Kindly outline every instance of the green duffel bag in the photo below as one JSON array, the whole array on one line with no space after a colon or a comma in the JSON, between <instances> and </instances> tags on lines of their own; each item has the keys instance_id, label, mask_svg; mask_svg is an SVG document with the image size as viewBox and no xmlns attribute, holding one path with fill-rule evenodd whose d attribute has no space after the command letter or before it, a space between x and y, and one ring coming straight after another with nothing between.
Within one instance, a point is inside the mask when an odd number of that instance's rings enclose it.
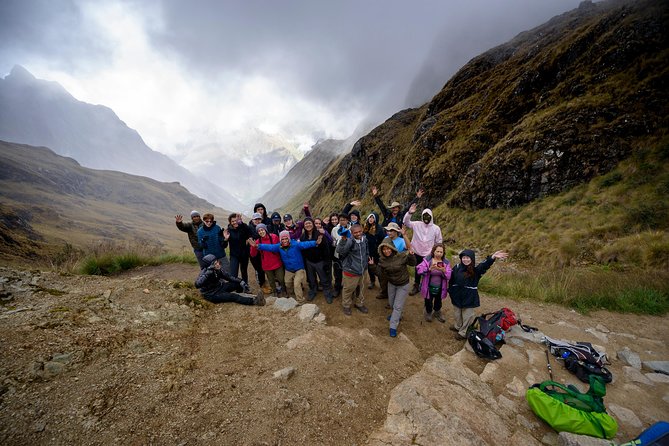
<instances>
[{"instance_id":1,"label":"green duffel bag","mask_svg":"<svg viewBox=\"0 0 669 446\"><path fill-rule=\"evenodd\" d=\"M618 427L617 422L606 413L601 398L601 382L591 378L591 388L585 395L572 386L566 386L553 381L545 381L529 388L526 393L526 398L530 406L536 415L547 423L558 432L570 432L576 434L593 436L599 438L611 439L616 435Z\"/></svg>"}]
</instances>

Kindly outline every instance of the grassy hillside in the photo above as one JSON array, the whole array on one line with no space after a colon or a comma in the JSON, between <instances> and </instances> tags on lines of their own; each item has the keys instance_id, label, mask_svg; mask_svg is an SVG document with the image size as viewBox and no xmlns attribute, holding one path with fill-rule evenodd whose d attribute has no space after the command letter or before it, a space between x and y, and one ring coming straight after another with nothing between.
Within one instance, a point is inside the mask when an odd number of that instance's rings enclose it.
<instances>
[{"instance_id":1,"label":"grassy hillside","mask_svg":"<svg viewBox=\"0 0 669 446\"><path fill-rule=\"evenodd\" d=\"M47 148L0 142L0 251L6 260L31 258L52 261L75 249L92 252L102 246L116 246L155 252L168 251L176 252L191 250L186 235L176 229L173 216L179 213L188 215L192 209L214 212L221 221L229 213L193 195L177 183L163 183L147 178L111 171L94 170L82 167L74 160L57 155Z\"/></svg>"}]
</instances>

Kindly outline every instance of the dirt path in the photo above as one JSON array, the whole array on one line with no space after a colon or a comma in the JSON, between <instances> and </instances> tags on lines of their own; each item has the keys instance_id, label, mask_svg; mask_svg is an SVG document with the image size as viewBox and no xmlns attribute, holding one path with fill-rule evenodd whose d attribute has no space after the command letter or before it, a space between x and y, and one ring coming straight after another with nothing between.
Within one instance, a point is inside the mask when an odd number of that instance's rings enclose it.
<instances>
[{"instance_id":1,"label":"dirt path","mask_svg":"<svg viewBox=\"0 0 669 446\"><path fill-rule=\"evenodd\" d=\"M420 369L425 359L436 353L455 354L464 344L454 339L446 324L422 321L422 300L415 296L409 299L397 339L389 338L384 301L368 298L369 315L354 312L352 317L343 316L339 299L329 306L320 294L315 301L327 318L326 325L302 322L291 312L284 313L271 307L248 307L232 304L198 306L195 289L179 287L178 281L191 282L197 274L197 266L167 265L137 269L112 278L69 276L0 268L4 306L0 308L0 444L232 444L265 445L320 444L364 444L369 434L384 423L390 390ZM482 312L509 305L527 322L554 336L605 344L610 353L628 344L643 357L669 359L667 318L597 313L587 317L559 307L484 297ZM599 325L627 333L625 337L609 333L605 343L584 330ZM647 406L668 412L663 391L646 401ZM287 367L295 368L290 379L274 379L274 372ZM485 364L472 355L471 368L481 370ZM625 398L612 392L611 401ZM620 366L614 366L614 373L622 373ZM365 290L368 296L378 292Z\"/></svg>"}]
</instances>

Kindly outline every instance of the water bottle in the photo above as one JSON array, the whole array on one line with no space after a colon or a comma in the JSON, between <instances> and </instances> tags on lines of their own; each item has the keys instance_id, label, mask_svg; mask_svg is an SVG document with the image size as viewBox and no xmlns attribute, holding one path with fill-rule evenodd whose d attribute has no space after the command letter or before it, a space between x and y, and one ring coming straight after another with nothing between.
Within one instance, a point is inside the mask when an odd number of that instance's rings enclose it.
<instances>
[{"instance_id":1,"label":"water bottle","mask_svg":"<svg viewBox=\"0 0 669 446\"><path fill-rule=\"evenodd\" d=\"M563 358L561 359L566 359L570 356L571 352L567 351L566 351L564 352L563 352L561 356Z\"/></svg>"}]
</instances>

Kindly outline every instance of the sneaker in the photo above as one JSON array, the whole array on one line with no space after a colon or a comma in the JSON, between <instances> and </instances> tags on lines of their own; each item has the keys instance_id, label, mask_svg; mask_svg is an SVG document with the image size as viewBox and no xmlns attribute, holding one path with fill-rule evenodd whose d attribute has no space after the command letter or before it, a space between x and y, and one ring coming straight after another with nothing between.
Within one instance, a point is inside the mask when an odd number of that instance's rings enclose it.
<instances>
[{"instance_id":1,"label":"sneaker","mask_svg":"<svg viewBox=\"0 0 669 446\"><path fill-rule=\"evenodd\" d=\"M360 312L365 314L368 313L368 310L366 306L362 305L361 306L355 305L355 308L360 311Z\"/></svg>"},{"instance_id":2,"label":"sneaker","mask_svg":"<svg viewBox=\"0 0 669 446\"><path fill-rule=\"evenodd\" d=\"M389 331L390 337L396 337L397 335L397 330L395 329L390 328Z\"/></svg>"},{"instance_id":3,"label":"sneaker","mask_svg":"<svg viewBox=\"0 0 669 446\"><path fill-rule=\"evenodd\" d=\"M255 305L262 306L266 305L266 301L263 290L261 289L256 296L254 301Z\"/></svg>"},{"instance_id":4,"label":"sneaker","mask_svg":"<svg viewBox=\"0 0 669 446\"><path fill-rule=\"evenodd\" d=\"M351 308L349 307L343 307L343 313L348 316L351 316L352 312L351 313Z\"/></svg>"},{"instance_id":5,"label":"sneaker","mask_svg":"<svg viewBox=\"0 0 669 446\"><path fill-rule=\"evenodd\" d=\"M445 318L442 316L440 311L435 311L433 315L435 319L442 323L445 323Z\"/></svg>"},{"instance_id":6,"label":"sneaker","mask_svg":"<svg viewBox=\"0 0 669 446\"><path fill-rule=\"evenodd\" d=\"M432 322L432 315L431 311L429 314L424 308L424 317L425 321L430 322Z\"/></svg>"}]
</instances>

